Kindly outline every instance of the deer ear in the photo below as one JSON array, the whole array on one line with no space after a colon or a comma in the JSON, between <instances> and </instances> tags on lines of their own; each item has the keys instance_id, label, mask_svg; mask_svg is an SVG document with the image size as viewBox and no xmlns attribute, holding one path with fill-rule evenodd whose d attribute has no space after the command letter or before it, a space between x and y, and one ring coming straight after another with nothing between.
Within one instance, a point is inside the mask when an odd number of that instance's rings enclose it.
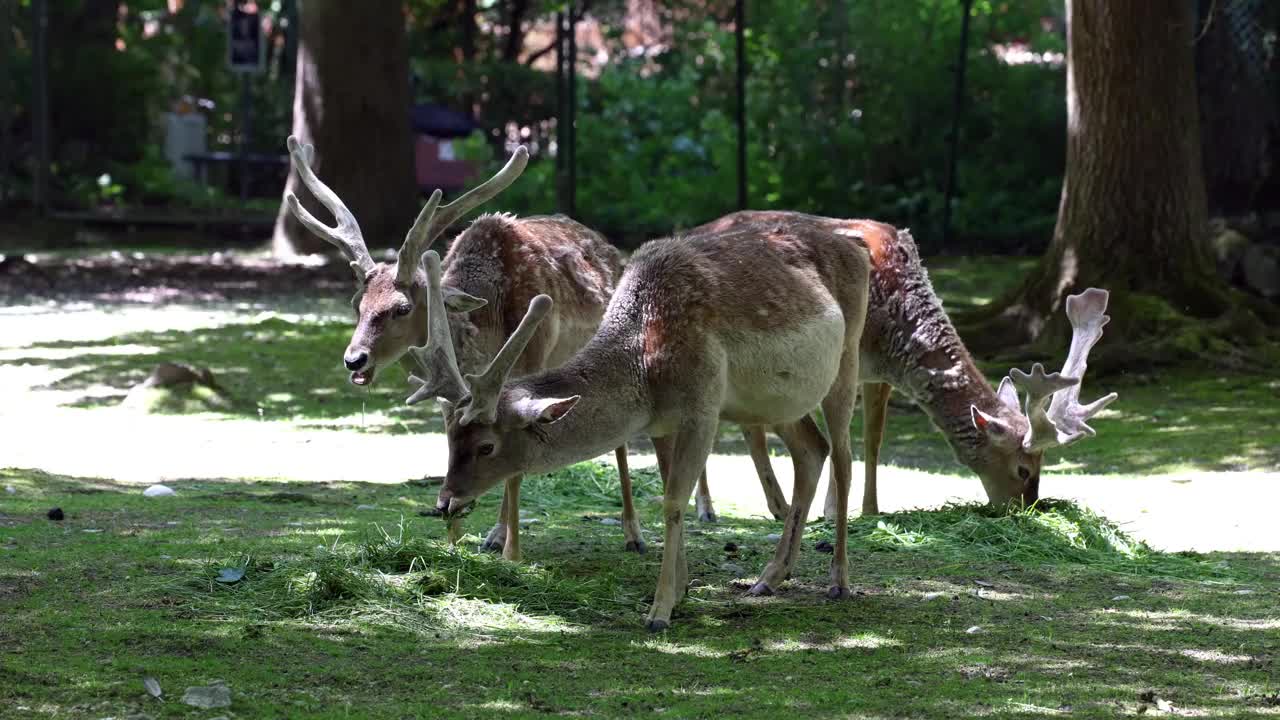
<instances>
[{"instance_id":1,"label":"deer ear","mask_svg":"<svg viewBox=\"0 0 1280 720\"><path fill-rule=\"evenodd\" d=\"M515 412L527 425L535 423L544 424L551 424L563 418L577 403L580 399L579 394L566 398L524 398L515 404Z\"/></svg>"},{"instance_id":2,"label":"deer ear","mask_svg":"<svg viewBox=\"0 0 1280 720\"><path fill-rule=\"evenodd\" d=\"M975 405L971 405L971 416L973 424L977 430L987 435L1001 436L1006 434L1010 430L1005 423L994 416L985 413L979 409Z\"/></svg>"},{"instance_id":3,"label":"deer ear","mask_svg":"<svg viewBox=\"0 0 1280 720\"><path fill-rule=\"evenodd\" d=\"M1011 377L1007 376L1002 379L997 391L997 396L1005 406L1012 410L1021 412L1018 394L1017 390L1013 383Z\"/></svg>"},{"instance_id":4,"label":"deer ear","mask_svg":"<svg viewBox=\"0 0 1280 720\"><path fill-rule=\"evenodd\" d=\"M468 313L486 306L489 302L482 298L476 297L455 288L444 286L442 290L446 309L450 312L457 313Z\"/></svg>"}]
</instances>

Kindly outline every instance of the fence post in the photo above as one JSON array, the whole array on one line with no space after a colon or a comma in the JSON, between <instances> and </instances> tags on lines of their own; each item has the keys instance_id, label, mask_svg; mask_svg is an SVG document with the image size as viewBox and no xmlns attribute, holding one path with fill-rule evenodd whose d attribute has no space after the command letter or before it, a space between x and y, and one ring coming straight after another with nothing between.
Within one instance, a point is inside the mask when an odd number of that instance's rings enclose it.
<instances>
[{"instance_id":1,"label":"fence post","mask_svg":"<svg viewBox=\"0 0 1280 720\"><path fill-rule=\"evenodd\" d=\"M951 233L951 208L955 187L955 180L958 155L958 144L964 94L965 71L966 67L970 16L972 0L962 0L962 19L959 49L956 70L953 104L953 119L949 142L946 182L944 192L942 232L942 245L944 249L950 247Z\"/></svg>"}]
</instances>

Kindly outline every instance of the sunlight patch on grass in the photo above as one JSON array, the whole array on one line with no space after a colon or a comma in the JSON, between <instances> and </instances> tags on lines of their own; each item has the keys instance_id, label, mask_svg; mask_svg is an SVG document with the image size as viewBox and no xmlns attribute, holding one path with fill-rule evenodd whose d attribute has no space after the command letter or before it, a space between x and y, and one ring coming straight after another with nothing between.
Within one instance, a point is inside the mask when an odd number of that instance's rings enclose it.
<instances>
[{"instance_id":1,"label":"sunlight patch on grass","mask_svg":"<svg viewBox=\"0 0 1280 720\"><path fill-rule=\"evenodd\" d=\"M669 655L677 655L695 657L706 659L714 659L723 658L729 656L729 651L713 649L702 643L688 643L651 638L636 644L645 649L654 651Z\"/></svg>"},{"instance_id":2,"label":"sunlight patch on grass","mask_svg":"<svg viewBox=\"0 0 1280 720\"><path fill-rule=\"evenodd\" d=\"M884 637L874 633L862 633L857 635L841 637L831 640L819 640L790 638L778 641L772 641L764 645L766 650L784 652L813 651L830 652L840 650L863 649L874 649L901 646L902 644L899 640Z\"/></svg>"}]
</instances>

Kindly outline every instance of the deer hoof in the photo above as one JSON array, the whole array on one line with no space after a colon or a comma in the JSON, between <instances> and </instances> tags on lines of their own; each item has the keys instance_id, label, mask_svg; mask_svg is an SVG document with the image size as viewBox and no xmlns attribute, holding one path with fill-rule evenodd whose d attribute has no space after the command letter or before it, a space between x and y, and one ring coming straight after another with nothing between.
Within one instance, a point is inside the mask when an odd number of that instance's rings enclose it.
<instances>
[{"instance_id":1,"label":"deer hoof","mask_svg":"<svg viewBox=\"0 0 1280 720\"><path fill-rule=\"evenodd\" d=\"M647 546L643 540L635 540L631 541L627 541L625 547L625 552L634 552L641 555L645 554L647 550Z\"/></svg>"},{"instance_id":2,"label":"deer hoof","mask_svg":"<svg viewBox=\"0 0 1280 720\"><path fill-rule=\"evenodd\" d=\"M829 588L827 595L828 599L833 600L841 600L850 598L853 595L848 587L834 585Z\"/></svg>"},{"instance_id":3,"label":"deer hoof","mask_svg":"<svg viewBox=\"0 0 1280 720\"><path fill-rule=\"evenodd\" d=\"M718 516L712 511L704 511L699 514L699 521L706 523L718 523Z\"/></svg>"},{"instance_id":4,"label":"deer hoof","mask_svg":"<svg viewBox=\"0 0 1280 720\"><path fill-rule=\"evenodd\" d=\"M659 619L649 619L646 624L646 629L651 633L656 633L665 631L670 628L670 623L667 621Z\"/></svg>"},{"instance_id":5,"label":"deer hoof","mask_svg":"<svg viewBox=\"0 0 1280 720\"><path fill-rule=\"evenodd\" d=\"M774 595L773 589L765 582L761 581L752 586L748 592L749 595L759 597L766 597Z\"/></svg>"}]
</instances>

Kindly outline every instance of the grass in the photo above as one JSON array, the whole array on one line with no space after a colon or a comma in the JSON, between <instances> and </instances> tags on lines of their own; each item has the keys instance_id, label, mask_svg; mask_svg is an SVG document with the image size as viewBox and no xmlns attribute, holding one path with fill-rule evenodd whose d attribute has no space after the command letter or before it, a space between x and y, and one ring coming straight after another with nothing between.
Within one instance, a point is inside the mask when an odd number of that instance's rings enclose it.
<instances>
[{"instance_id":1,"label":"grass","mask_svg":"<svg viewBox=\"0 0 1280 720\"><path fill-rule=\"evenodd\" d=\"M603 522L621 511L613 466L587 462L523 483L524 565L473 551L496 511L497 493L483 497L460 547L447 546L441 521L418 514L433 504L436 488L421 484L306 483L220 478L172 481L175 497L143 498L141 486L20 468L0 469L0 717L527 717L549 715L705 717L1099 717L1169 714L1229 718L1280 716L1280 552L1198 554L1157 552L1082 505L1050 500L1018 513L960 504L854 520L851 524L852 601L825 601L827 555L815 550L833 534L822 522L809 525L794 576L774 598L745 598L744 591L773 552L776 522L727 514L714 526L687 519L691 587L670 632L651 637L641 629L661 558L660 482L651 468L632 469L648 555L624 554L621 528ZM77 452L77 433L49 433L61 421L93 418L118 452L97 458L90 474L118 476L130 452L164 456L166 434L134 441L125 417L108 410L160 360L207 365L238 401L225 409L164 421L188 433L216 427L221 438L294 428L399 436L439 430L435 412L401 406L403 379L395 367L370 391L349 386L339 358L351 330L339 302L318 313L310 300L296 298L285 313L261 316L261 307L223 312L205 327L112 332L108 339L11 341L0 353L6 443L64 454ZM1180 472L1211 482L1218 471L1253 472L1280 469L1280 380L1261 376L1217 377L1174 371L1086 381L1085 399L1116 389L1122 397L1095 424L1100 434L1046 460L1051 475L1086 473L1118 485L1169 472L1160 492L1179 493ZM945 474L973 486L921 412L894 404L882 463ZM982 305L1025 272L1028 261L950 258L929 262L934 282L951 307ZM197 712L179 701L185 688L217 682L232 689L231 708ZM745 453L734 427L726 427L717 452ZM143 688L148 676L164 690L158 701ZM271 452L308 454L282 440ZM125 320L94 311L86 322ZM53 506L66 512L60 523L45 518ZM74 321L67 313L46 316L44 323ZM1266 502L1268 487L1240 503ZM318 444L348 435L313 433ZM1210 517L1205 526L1222 528L1230 518ZM57 337L93 337L75 328ZM1008 368L986 366L994 379Z\"/></svg>"},{"instance_id":2,"label":"grass","mask_svg":"<svg viewBox=\"0 0 1280 720\"><path fill-rule=\"evenodd\" d=\"M831 532L821 522L809 526L797 572L778 597L747 599L742 591L772 552L774 523L733 518L708 526L689 519L692 588L669 633L650 637L640 627L661 556L623 554L620 528L599 521L617 514L616 478L608 465L586 464L526 482L526 565L472 552L478 534L449 549L439 519L417 516L431 489L387 485L178 482L173 498L144 498L138 487L22 470L0 471L0 483L15 488L0 502L0 706L16 717L193 716L177 699L187 687L223 681L231 688L236 717L519 717L552 714L773 717L798 711L822 717L970 717L974 715L1108 717L1158 710L1157 700L1205 717L1265 717L1277 712L1280 554L1167 554L1153 551L1087 510L1064 502L1010 514L965 505L856 520L851 531L854 601L824 601L826 555L812 549ZM659 505L644 498L638 503L648 539L660 540ZM479 533L495 508L496 498L486 496L469 529ZM143 676L161 683L163 701L145 694ZM225 568L245 570L235 584L216 581ZM68 516L56 524L43 516L55 504ZM647 498L655 479L641 475L639 497Z\"/></svg>"}]
</instances>

